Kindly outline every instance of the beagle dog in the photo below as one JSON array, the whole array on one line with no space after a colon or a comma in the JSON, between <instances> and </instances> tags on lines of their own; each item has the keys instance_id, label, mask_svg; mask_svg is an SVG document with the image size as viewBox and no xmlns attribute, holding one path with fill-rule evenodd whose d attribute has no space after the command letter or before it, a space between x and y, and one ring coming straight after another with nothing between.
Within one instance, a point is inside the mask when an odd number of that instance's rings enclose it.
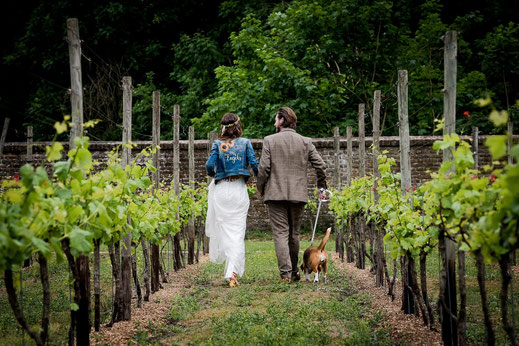
<instances>
[{"instance_id":1,"label":"beagle dog","mask_svg":"<svg viewBox=\"0 0 519 346\"><path fill-rule=\"evenodd\" d=\"M306 277L306 281L310 281L310 272L315 272L314 283L319 282L319 274L322 270L323 274L323 281L326 282L328 255L324 249L327 242L329 238L331 231L331 227L327 229L326 233L319 246L312 246L306 249L303 256L303 261L300 268L305 273Z\"/></svg>"}]
</instances>

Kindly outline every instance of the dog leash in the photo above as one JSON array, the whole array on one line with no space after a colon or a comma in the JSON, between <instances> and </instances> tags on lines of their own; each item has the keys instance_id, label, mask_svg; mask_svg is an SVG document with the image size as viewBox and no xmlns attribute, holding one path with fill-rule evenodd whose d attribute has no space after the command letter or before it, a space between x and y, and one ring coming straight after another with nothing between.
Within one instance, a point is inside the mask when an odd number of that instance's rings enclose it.
<instances>
[{"instance_id":1,"label":"dog leash","mask_svg":"<svg viewBox=\"0 0 519 346\"><path fill-rule=\"evenodd\" d=\"M318 207L316 218L312 235L311 242L311 247L313 244L314 238L316 229L321 206L322 202L327 202L331 200L333 196L332 192L329 190L322 188L318 190L321 194L325 196L325 198L319 198L319 202ZM326 195L328 195L327 198L326 200Z\"/></svg>"}]
</instances>

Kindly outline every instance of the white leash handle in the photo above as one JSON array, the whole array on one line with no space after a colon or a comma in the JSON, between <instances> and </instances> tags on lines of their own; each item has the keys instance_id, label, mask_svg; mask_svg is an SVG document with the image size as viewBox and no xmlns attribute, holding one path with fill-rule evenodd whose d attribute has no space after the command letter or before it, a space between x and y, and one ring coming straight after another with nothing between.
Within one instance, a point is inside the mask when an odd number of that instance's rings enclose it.
<instances>
[{"instance_id":1,"label":"white leash handle","mask_svg":"<svg viewBox=\"0 0 519 346\"><path fill-rule=\"evenodd\" d=\"M333 196L332 192L329 190L321 188L320 190L319 188L319 201L317 213L311 240L311 245L313 245L314 238L316 229L321 206L322 202L327 202L331 200ZM325 196L322 199L321 196Z\"/></svg>"}]
</instances>

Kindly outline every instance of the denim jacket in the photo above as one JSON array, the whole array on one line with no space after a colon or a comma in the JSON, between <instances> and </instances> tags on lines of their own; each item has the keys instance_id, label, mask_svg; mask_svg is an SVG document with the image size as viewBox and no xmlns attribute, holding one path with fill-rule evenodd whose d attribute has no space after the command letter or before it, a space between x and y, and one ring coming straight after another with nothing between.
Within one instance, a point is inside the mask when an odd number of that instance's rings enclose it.
<instances>
[{"instance_id":1,"label":"denim jacket","mask_svg":"<svg viewBox=\"0 0 519 346\"><path fill-rule=\"evenodd\" d=\"M250 165L255 175L258 175L258 164L259 164L249 139L240 137L229 142L225 141L216 140L213 144L209 157L206 163L206 168L208 175L215 178L215 183L219 180L230 176L241 175L248 177L250 176L248 166Z\"/></svg>"}]
</instances>

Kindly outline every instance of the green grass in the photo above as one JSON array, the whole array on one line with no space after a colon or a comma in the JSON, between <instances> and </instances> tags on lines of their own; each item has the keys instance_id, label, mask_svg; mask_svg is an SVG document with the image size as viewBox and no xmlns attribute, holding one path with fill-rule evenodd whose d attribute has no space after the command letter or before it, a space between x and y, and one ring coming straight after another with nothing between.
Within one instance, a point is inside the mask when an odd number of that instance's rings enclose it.
<instances>
[{"instance_id":1,"label":"green grass","mask_svg":"<svg viewBox=\"0 0 519 346\"><path fill-rule=\"evenodd\" d=\"M304 282L290 285L278 282L279 276L271 233L267 231L247 232L246 251L246 268L240 287L229 289L223 278L223 265L204 264L200 275L191 278L194 288L187 290L180 296L171 298L171 310L164 325L156 328L146 325L137 325L134 341L140 343L203 344L207 343L220 344L231 342L237 344L253 343L266 344L390 344L387 331L379 326L383 316L369 309L369 297L355 290L351 279L338 272L332 263L329 268L329 282L317 285ZM67 263L58 264L52 259L49 266L52 296L51 305L50 344L64 344L67 340L70 304ZM469 341L474 344L484 344L485 333L473 257L467 255L468 331ZM41 290L37 263L33 267L23 269L23 300L24 312L31 325L37 326L41 318ZM0 284L0 344L22 345L22 334L8 303L4 286ZM487 265L487 291L498 344L509 344L500 324L500 308L499 301L500 277L498 265ZM101 295L102 324L108 322L111 315L111 268L107 253L102 256L101 279ZM435 250L427 259L428 285L431 303L435 307L438 291L438 254ZM519 323L519 292L517 275L514 279L515 324ZM304 233L301 237L301 251L309 246L311 233ZM326 247L329 252L336 250L333 234ZM141 273L143 266L140 247L138 253L138 268ZM172 262L170 258L164 260L166 267L171 268ZM392 275L392 261L388 258L389 269ZM320 242L322 234L316 235L316 243ZM511 315L511 300L508 307ZM30 338L25 334L25 343Z\"/></svg>"},{"instance_id":2,"label":"green grass","mask_svg":"<svg viewBox=\"0 0 519 346\"><path fill-rule=\"evenodd\" d=\"M151 335L145 340L134 340L143 343L188 344L235 344L239 345L252 344L270 344L275 345L298 344L340 344L344 345L391 344L387 331L380 326L383 316L371 310L368 296L356 290L352 285L352 280L339 273L334 266L330 265L328 282L317 285L305 282L289 284L285 283L278 283L279 275L272 241L246 241L246 269L239 287L229 288L223 278L223 265L204 264L202 274L192 279L195 288L175 299L168 322L157 335ZM307 248L309 241L302 241L301 249ZM332 249L332 244L328 244L327 248Z\"/></svg>"},{"instance_id":3,"label":"green grass","mask_svg":"<svg viewBox=\"0 0 519 346\"><path fill-rule=\"evenodd\" d=\"M484 342L485 338L485 330L481 305L481 301L477 279L477 270L474 256L467 254L466 259L466 273L467 299L467 334L469 342L476 344L480 344ZM496 264L486 264L486 284L487 296L491 317L496 335L496 344L502 345L511 344L501 325L500 291L501 287L501 278L499 266ZM439 259L438 250L436 248L427 258L427 270L428 290L433 304L437 301L439 293ZM510 298L508 302L509 316L510 323L512 323L512 308L515 309L516 329L516 334L519 330L519 296L518 277L514 276L513 282L514 306ZM457 301L459 306L460 300L459 295ZM417 263L417 270L419 270L419 263ZM438 321L438 315L436 315L436 321Z\"/></svg>"},{"instance_id":4,"label":"green grass","mask_svg":"<svg viewBox=\"0 0 519 346\"><path fill-rule=\"evenodd\" d=\"M475 344L482 344L486 339L486 334L483 313L481 306L481 301L477 279L477 269L474 256L467 254L466 259L467 312L467 336L470 343ZM511 344L502 327L501 320L500 294L501 276L498 264L486 264L486 274L485 272L487 296L491 318L496 336L496 343L502 345ZM427 257L426 269L429 300L435 313L435 322L438 329L439 327L439 317L436 305L439 295L439 265L440 261L437 247ZM519 282L517 274L513 279L513 290L514 306L510 298L508 303L509 315L509 320L512 324L512 308L514 309L516 325L516 333L519 332ZM390 275L393 275L393 261L388 254L386 258ZM420 267L419 260L416 258L416 269L419 277ZM366 257L366 266L371 266L370 260ZM400 265L398 264L398 272L397 276L400 280ZM458 294L457 302L459 307L460 299ZM458 282L456 284L459 291ZM369 245L367 249L369 254Z\"/></svg>"},{"instance_id":5,"label":"green grass","mask_svg":"<svg viewBox=\"0 0 519 346\"><path fill-rule=\"evenodd\" d=\"M50 320L49 331L51 344L63 344L67 342L70 319L70 304L73 298L69 294L69 275L68 264L64 262L58 264L54 259L49 262L49 272L51 299L50 306ZM18 296L22 304L25 317L33 328L38 328L41 321L42 301L42 295L41 284L39 280L39 267L36 260L34 266L22 269L22 297ZM4 285L2 285L0 291L0 333L1 337L0 344L21 345L25 337L25 342L32 341L28 335L23 336L22 331L13 314L10 307ZM102 321L106 322L110 319L111 297L111 266L107 255L102 257L101 270L101 288L102 292L101 301Z\"/></svg>"}]
</instances>

